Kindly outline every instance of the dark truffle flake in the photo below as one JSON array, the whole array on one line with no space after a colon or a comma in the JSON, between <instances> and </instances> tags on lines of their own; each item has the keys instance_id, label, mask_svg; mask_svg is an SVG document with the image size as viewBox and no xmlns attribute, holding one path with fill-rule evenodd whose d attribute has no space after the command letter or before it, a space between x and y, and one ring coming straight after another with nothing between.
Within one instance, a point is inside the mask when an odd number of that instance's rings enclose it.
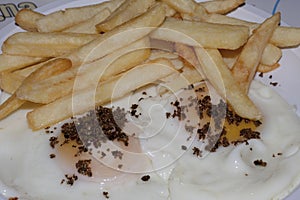
<instances>
[{"instance_id":1,"label":"dark truffle flake","mask_svg":"<svg viewBox=\"0 0 300 200\"><path fill-rule=\"evenodd\" d=\"M55 154L51 154L48 156L52 159L56 157L56 155Z\"/></svg>"},{"instance_id":2,"label":"dark truffle flake","mask_svg":"<svg viewBox=\"0 0 300 200\"><path fill-rule=\"evenodd\" d=\"M257 166L266 167L267 166L267 162L264 162L261 158L260 160L256 160L252 163L255 163L253 164Z\"/></svg>"},{"instance_id":3,"label":"dark truffle flake","mask_svg":"<svg viewBox=\"0 0 300 200\"><path fill-rule=\"evenodd\" d=\"M51 137L49 138L50 144L50 145L52 148L56 148L55 147L59 142L57 137Z\"/></svg>"},{"instance_id":4,"label":"dark truffle flake","mask_svg":"<svg viewBox=\"0 0 300 200\"><path fill-rule=\"evenodd\" d=\"M141 180L145 182L149 181L150 180L150 176L148 175L143 175L145 176L141 177Z\"/></svg>"},{"instance_id":5,"label":"dark truffle flake","mask_svg":"<svg viewBox=\"0 0 300 200\"><path fill-rule=\"evenodd\" d=\"M202 152L199 148L195 147L193 149L193 155L196 155L198 157L202 157Z\"/></svg>"},{"instance_id":6,"label":"dark truffle flake","mask_svg":"<svg viewBox=\"0 0 300 200\"><path fill-rule=\"evenodd\" d=\"M86 159L88 160L79 160L75 165L78 173L79 173L83 175L90 177L92 177L92 171L90 166L91 162L91 159Z\"/></svg>"},{"instance_id":7,"label":"dark truffle flake","mask_svg":"<svg viewBox=\"0 0 300 200\"><path fill-rule=\"evenodd\" d=\"M66 183L68 185L73 186L76 180L77 182L78 178L75 174L71 175L65 174L65 179L63 179L61 180L61 184Z\"/></svg>"},{"instance_id":8,"label":"dark truffle flake","mask_svg":"<svg viewBox=\"0 0 300 200\"><path fill-rule=\"evenodd\" d=\"M105 198L108 199L109 199L109 193L106 191L105 191L102 193Z\"/></svg>"},{"instance_id":9,"label":"dark truffle flake","mask_svg":"<svg viewBox=\"0 0 300 200\"><path fill-rule=\"evenodd\" d=\"M123 154L121 151L116 150L111 152L113 156L116 160L118 157L121 161L122 160Z\"/></svg>"}]
</instances>

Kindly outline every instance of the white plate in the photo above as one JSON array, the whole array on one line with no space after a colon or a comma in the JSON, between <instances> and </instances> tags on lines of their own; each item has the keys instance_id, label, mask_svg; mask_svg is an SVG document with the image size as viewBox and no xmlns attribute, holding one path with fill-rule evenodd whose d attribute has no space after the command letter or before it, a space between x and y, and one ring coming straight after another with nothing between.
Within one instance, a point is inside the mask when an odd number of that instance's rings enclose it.
<instances>
[{"instance_id":1,"label":"white plate","mask_svg":"<svg viewBox=\"0 0 300 200\"><path fill-rule=\"evenodd\" d=\"M299 90L300 84L300 77L299 79L300 71L300 48L296 48L292 49L283 50L283 57L280 62L281 67L275 71L269 74L265 74L263 78L257 77L256 78L267 84L271 82L278 82L279 86L272 88L285 98L289 104L294 105L298 108L297 113L300 117L300 94ZM230 15L247 20L252 21L260 22L271 15L247 4L241 8L240 8ZM70 2L70 0L59 0L44 6L37 10L41 12L46 14L57 10L62 9L69 7L73 7L86 5L101 2L102 0L97 1L95 0L91 0L83 2L79 0ZM0 45L10 35L16 32L22 31L20 28L16 27L14 23L13 23L0 30ZM295 200L300 198L300 188L292 194L285 200ZM273 79L269 79L269 75L273 75ZM5 200L0 195L0 200Z\"/></svg>"}]
</instances>

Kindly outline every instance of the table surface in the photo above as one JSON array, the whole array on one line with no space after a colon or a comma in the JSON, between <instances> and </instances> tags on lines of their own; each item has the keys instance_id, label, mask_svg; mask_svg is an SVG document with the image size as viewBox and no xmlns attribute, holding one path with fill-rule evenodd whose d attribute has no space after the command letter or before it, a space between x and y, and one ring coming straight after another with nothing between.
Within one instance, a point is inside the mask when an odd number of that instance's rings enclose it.
<instances>
[{"instance_id":1,"label":"table surface","mask_svg":"<svg viewBox=\"0 0 300 200\"><path fill-rule=\"evenodd\" d=\"M269 13L276 11L280 11L282 15L282 21L290 25L300 27L299 13L298 11L300 8L300 0L246 0L246 4L247 3L255 7L265 11ZM52 2L55 0L0 0L0 29L10 23L14 21L14 16L17 11L25 6L32 8L37 8ZM300 196L300 190L298 190L286 199L288 200L298 200ZM9 9L4 9L9 5ZM81 0L84 1L86 0Z\"/></svg>"}]
</instances>

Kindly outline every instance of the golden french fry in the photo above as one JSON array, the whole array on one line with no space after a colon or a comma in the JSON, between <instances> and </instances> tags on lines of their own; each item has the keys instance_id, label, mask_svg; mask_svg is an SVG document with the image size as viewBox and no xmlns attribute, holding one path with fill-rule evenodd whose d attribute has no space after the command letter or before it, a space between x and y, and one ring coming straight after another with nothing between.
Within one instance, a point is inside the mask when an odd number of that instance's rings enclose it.
<instances>
[{"instance_id":1,"label":"golden french fry","mask_svg":"<svg viewBox=\"0 0 300 200\"><path fill-rule=\"evenodd\" d=\"M62 73L66 71L72 67L72 64L70 60L63 58L55 58L45 63L36 70L29 75L22 83L20 87L17 89L16 94L19 99L21 99L18 94L22 92L23 91L29 91L34 90L34 85L41 81L46 80L50 77L61 74ZM24 100L26 100L26 99L22 99Z\"/></svg>"},{"instance_id":2,"label":"golden french fry","mask_svg":"<svg viewBox=\"0 0 300 200\"><path fill-rule=\"evenodd\" d=\"M136 67L105 82L100 82L96 88L92 88L81 91L75 91L75 93L62 98L49 104L40 107L28 113L27 117L30 128L37 130L54 124L70 117L74 115L79 114L94 108L95 105L102 105L106 103L123 97L136 89L144 86L164 77L169 75L174 72L172 65L169 61L163 59L151 63L147 63Z\"/></svg>"},{"instance_id":3,"label":"golden french fry","mask_svg":"<svg viewBox=\"0 0 300 200\"><path fill-rule=\"evenodd\" d=\"M160 95L161 95L169 91L174 93L175 92L179 91L180 89L187 88L189 85L197 83L203 81L203 77L201 75L196 69L197 68L183 67L181 73L175 73L162 79L160 79L161 83L161 87L158 88L158 91Z\"/></svg>"},{"instance_id":4,"label":"golden french fry","mask_svg":"<svg viewBox=\"0 0 300 200\"><path fill-rule=\"evenodd\" d=\"M49 33L27 32L20 32L12 35L3 43L2 47L2 51L7 54L14 55L28 56L39 57L55 57L69 52L81 46L82 46L99 37L99 35L95 34L90 34L68 33Z\"/></svg>"},{"instance_id":5,"label":"golden french fry","mask_svg":"<svg viewBox=\"0 0 300 200\"><path fill-rule=\"evenodd\" d=\"M200 2L199 4L204 7L207 11L209 13L226 14L232 11L241 5L245 3L245 0L214 0L210 1Z\"/></svg>"},{"instance_id":6,"label":"golden french fry","mask_svg":"<svg viewBox=\"0 0 300 200\"><path fill-rule=\"evenodd\" d=\"M165 58L170 60L174 59L178 59L178 55L174 54L174 53L162 50L157 49L159 50L152 49L151 52L151 54L149 58L150 60L154 60L160 58ZM152 45L151 46L152 48Z\"/></svg>"},{"instance_id":7,"label":"golden french fry","mask_svg":"<svg viewBox=\"0 0 300 200\"><path fill-rule=\"evenodd\" d=\"M151 34L151 38L169 41L183 43L192 46L197 43L202 46L206 48L234 49L236 49L245 44L247 40L249 35L249 31L247 27L243 26L238 26L215 24L211 23L199 22L185 21L174 19L168 18L162 25L162 26ZM236 38L233 41L232 38Z\"/></svg>"},{"instance_id":8,"label":"golden french fry","mask_svg":"<svg viewBox=\"0 0 300 200\"><path fill-rule=\"evenodd\" d=\"M36 22L44 16L43 14L37 12L30 9L25 9L27 8L23 9L22 9L16 14L15 19L16 24L20 26L23 29L32 32L38 32Z\"/></svg>"},{"instance_id":9,"label":"golden french fry","mask_svg":"<svg viewBox=\"0 0 300 200\"><path fill-rule=\"evenodd\" d=\"M101 33L103 32L107 32L137 16L147 11L150 7L154 5L155 1L156 0L142 0L144 1L136 0L127 0L110 15L105 21L100 23L96 25L96 29Z\"/></svg>"},{"instance_id":10,"label":"golden french fry","mask_svg":"<svg viewBox=\"0 0 300 200\"><path fill-rule=\"evenodd\" d=\"M274 44L276 46L283 48L291 47L295 47L300 45L300 28L296 27L278 27L274 32L270 40L270 43Z\"/></svg>"},{"instance_id":11,"label":"golden french fry","mask_svg":"<svg viewBox=\"0 0 300 200\"><path fill-rule=\"evenodd\" d=\"M147 59L150 54L150 50L146 48L150 46L148 38L144 38L123 48L118 50L114 53L110 54L103 58L91 63L76 67L73 67L56 76L51 77L49 76L46 78L29 85L28 87L22 87L24 84L20 87L17 93L18 98L37 103L41 103L46 104L71 93L74 89L74 83L77 78L81 83L77 87L81 89L85 88L114 76L123 72L141 63Z\"/></svg>"},{"instance_id":12,"label":"golden french fry","mask_svg":"<svg viewBox=\"0 0 300 200\"><path fill-rule=\"evenodd\" d=\"M79 33L93 34L97 34L98 32L95 26L99 23L104 21L111 13L109 9L107 8L105 8L105 9L89 19L86 20L80 23L63 30L62 32Z\"/></svg>"},{"instance_id":13,"label":"golden french fry","mask_svg":"<svg viewBox=\"0 0 300 200\"><path fill-rule=\"evenodd\" d=\"M17 89L24 87L30 87L30 84L37 81L42 80L48 77L49 76L57 74L71 67L71 61L70 61L66 59L59 59L59 58L48 62L52 64L51 66L49 65L44 65L40 68L24 79L21 86ZM11 97L8 98L4 103L0 105L0 119L2 119L6 117L23 105L26 101L27 100L22 100L17 97L16 92L14 92Z\"/></svg>"},{"instance_id":14,"label":"golden french fry","mask_svg":"<svg viewBox=\"0 0 300 200\"><path fill-rule=\"evenodd\" d=\"M232 107L236 113L242 117L255 120L258 120L262 118L262 116L260 112L254 104L242 89L231 73L231 72L228 68L224 62L222 57L219 51L214 49L204 49L200 47L195 47L195 52L199 60L201 66L198 65L197 68L205 78L207 78L211 84L221 96L227 100L227 101Z\"/></svg>"},{"instance_id":15,"label":"golden french fry","mask_svg":"<svg viewBox=\"0 0 300 200\"><path fill-rule=\"evenodd\" d=\"M45 16L38 20L37 21L37 27L39 32L56 32L61 31L74 25L82 22L92 17L107 8L112 12L121 5L124 1L125 0L112 0L110 1L109 1L97 4L80 7L74 8L69 8L64 10L54 12Z\"/></svg>"},{"instance_id":16,"label":"golden french fry","mask_svg":"<svg viewBox=\"0 0 300 200\"><path fill-rule=\"evenodd\" d=\"M8 98L5 102L0 105L0 120L4 119L6 117L15 111L23 105L26 101L18 99L14 93L13 95Z\"/></svg>"},{"instance_id":17,"label":"golden french fry","mask_svg":"<svg viewBox=\"0 0 300 200\"><path fill-rule=\"evenodd\" d=\"M76 50L67 55L63 56L70 59L74 65L79 65L83 63L83 62L87 63L92 62L109 54L116 50L142 38L147 35L161 25L165 18L165 9L160 5L162 4L158 4L150 9L145 13L131 20L104 34L100 37Z\"/></svg>"},{"instance_id":18,"label":"golden french fry","mask_svg":"<svg viewBox=\"0 0 300 200\"><path fill-rule=\"evenodd\" d=\"M260 62L261 65L271 66L276 64L280 59L282 57L282 53L281 49L277 47L272 44L268 43L263 52ZM232 68L242 50L242 48L240 48L236 50L224 50L226 49L220 50L220 52L225 62L230 69Z\"/></svg>"},{"instance_id":19,"label":"golden french fry","mask_svg":"<svg viewBox=\"0 0 300 200\"><path fill-rule=\"evenodd\" d=\"M38 57L20 56L10 55L4 54L0 54L0 72L4 72L2 71L8 72L16 70L30 66L40 62L42 62L48 59L49 58L42 57Z\"/></svg>"},{"instance_id":20,"label":"golden french fry","mask_svg":"<svg viewBox=\"0 0 300 200\"><path fill-rule=\"evenodd\" d=\"M196 56L193 48L188 46L184 44L179 43L175 43L175 50L181 58L183 58L185 65L193 67L198 64L198 60Z\"/></svg>"},{"instance_id":21,"label":"golden french fry","mask_svg":"<svg viewBox=\"0 0 300 200\"><path fill-rule=\"evenodd\" d=\"M36 71L37 69L41 67L46 63L51 61L51 59L47 60L43 62L30 66L25 68L14 71L13 74L19 75L20 76L25 77L29 76L32 72Z\"/></svg>"},{"instance_id":22,"label":"golden french fry","mask_svg":"<svg viewBox=\"0 0 300 200\"><path fill-rule=\"evenodd\" d=\"M282 50L276 46L270 43L268 43L263 52L260 63L263 65L267 65L271 66L277 64L280 59L282 56Z\"/></svg>"},{"instance_id":23,"label":"golden french fry","mask_svg":"<svg viewBox=\"0 0 300 200\"><path fill-rule=\"evenodd\" d=\"M296 27L285 27L281 26L277 27L272 36L269 42L276 46L283 48L293 47L298 46L300 45L300 28ZM205 21L213 23L222 24L241 25L248 26L251 32L257 28L258 28L259 24L231 17L225 15L215 14L210 14L209 17L205 17Z\"/></svg>"},{"instance_id":24,"label":"golden french fry","mask_svg":"<svg viewBox=\"0 0 300 200\"><path fill-rule=\"evenodd\" d=\"M263 22L254 32L248 40L232 69L233 76L234 76L240 85L243 90L247 93L251 82L254 76L261 59L264 50L274 31L279 24L280 20L280 15L281 14L277 13Z\"/></svg>"},{"instance_id":25,"label":"golden french fry","mask_svg":"<svg viewBox=\"0 0 300 200\"><path fill-rule=\"evenodd\" d=\"M162 2L163 2L175 10L181 13L184 13L193 15L193 14L195 10L198 5L194 0L162 0Z\"/></svg>"},{"instance_id":26,"label":"golden french fry","mask_svg":"<svg viewBox=\"0 0 300 200\"><path fill-rule=\"evenodd\" d=\"M0 88L4 91L10 94L13 94L21 85L23 81L26 77L16 74L15 74L11 72L2 72L0 75Z\"/></svg>"},{"instance_id":27,"label":"golden french fry","mask_svg":"<svg viewBox=\"0 0 300 200\"><path fill-rule=\"evenodd\" d=\"M259 72L265 73L270 72L278 68L279 66L280 68L280 64L278 63L276 63L272 65L266 65L260 64L257 69L258 73Z\"/></svg>"}]
</instances>

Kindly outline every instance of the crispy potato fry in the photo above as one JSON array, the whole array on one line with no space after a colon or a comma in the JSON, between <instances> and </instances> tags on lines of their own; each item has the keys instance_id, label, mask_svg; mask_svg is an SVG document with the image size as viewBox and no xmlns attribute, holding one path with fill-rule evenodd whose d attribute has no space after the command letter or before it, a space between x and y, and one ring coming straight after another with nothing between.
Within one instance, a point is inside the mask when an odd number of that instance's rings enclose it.
<instances>
[{"instance_id":1,"label":"crispy potato fry","mask_svg":"<svg viewBox=\"0 0 300 200\"><path fill-rule=\"evenodd\" d=\"M234 76L240 85L243 90L247 93L251 82L254 76L261 59L263 53L265 48L273 33L279 24L280 20L280 14L278 13L267 19L257 28L248 40L247 44L243 48L241 53L239 56L232 69L233 76Z\"/></svg>"},{"instance_id":2,"label":"crispy potato fry","mask_svg":"<svg viewBox=\"0 0 300 200\"><path fill-rule=\"evenodd\" d=\"M191 14L191 15L193 14L195 10L198 5L194 0L162 0L162 2L163 2L175 10L181 13Z\"/></svg>"},{"instance_id":3,"label":"crispy potato fry","mask_svg":"<svg viewBox=\"0 0 300 200\"><path fill-rule=\"evenodd\" d=\"M96 29L97 29L99 33L106 32L107 32L122 24L139 15L147 11L150 7L154 5L155 1L156 0L142 0L144 1L136 0L127 0L119 7L103 22L96 25Z\"/></svg>"},{"instance_id":4,"label":"crispy potato fry","mask_svg":"<svg viewBox=\"0 0 300 200\"><path fill-rule=\"evenodd\" d=\"M15 111L23 105L26 101L18 99L14 93L13 95L8 98L5 102L0 105L0 120L4 119L6 117Z\"/></svg>"},{"instance_id":5,"label":"crispy potato fry","mask_svg":"<svg viewBox=\"0 0 300 200\"><path fill-rule=\"evenodd\" d=\"M282 50L274 45L269 43L268 43L263 52L260 63L263 65L270 65L270 66L275 64L279 61L282 56Z\"/></svg>"},{"instance_id":6,"label":"crispy potato fry","mask_svg":"<svg viewBox=\"0 0 300 200\"><path fill-rule=\"evenodd\" d=\"M2 90L10 94L13 94L21 85L23 81L26 77L10 72L2 72L0 75L0 86Z\"/></svg>"},{"instance_id":7,"label":"crispy potato fry","mask_svg":"<svg viewBox=\"0 0 300 200\"><path fill-rule=\"evenodd\" d=\"M113 52L118 49L123 47L147 35L161 25L165 18L165 9L160 5L162 4L158 4L150 9L145 13L110 31L102 35L102 36L67 55L63 56L70 59L74 65L79 65L83 63L83 62L87 63L92 62L104 56Z\"/></svg>"},{"instance_id":8,"label":"crispy potato fry","mask_svg":"<svg viewBox=\"0 0 300 200\"><path fill-rule=\"evenodd\" d=\"M178 55L174 54L174 53L161 50L153 50L152 48L151 53L151 54L149 58L150 60L154 60L160 58L165 58L170 60L174 59L178 59Z\"/></svg>"},{"instance_id":9,"label":"crispy potato fry","mask_svg":"<svg viewBox=\"0 0 300 200\"><path fill-rule=\"evenodd\" d=\"M28 66L33 65L37 63L42 62L48 59L49 58L41 57L37 57L19 56L3 54L0 54L0 72L4 72L2 71L8 72L16 70L27 67Z\"/></svg>"},{"instance_id":10,"label":"crispy potato fry","mask_svg":"<svg viewBox=\"0 0 300 200\"><path fill-rule=\"evenodd\" d=\"M211 0L213 1L200 2L199 4L204 7L207 11L209 13L226 14L232 11L241 5L245 3L245 0Z\"/></svg>"},{"instance_id":11,"label":"crispy potato fry","mask_svg":"<svg viewBox=\"0 0 300 200\"><path fill-rule=\"evenodd\" d=\"M188 46L184 44L179 43L175 43L175 49L178 54L183 60L186 66L192 66L190 67L194 68L194 66L198 64L198 60L194 52L194 50L193 48Z\"/></svg>"},{"instance_id":12,"label":"crispy potato fry","mask_svg":"<svg viewBox=\"0 0 300 200\"><path fill-rule=\"evenodd\" d=\"M2 46L2 51L7 54L12 55L30 56L37 57L55 57L69 52L81 46L82 46L99 37L99 35L93 34L66 33L48 33L26 32L20 32L14 34L7 39Z\"/></svg>"},{"instance_id":13,"label":"crispy potato fry","mask_svg":"<svg viewBox=\"0 0 300 200\"><path fill-rule=\"evenodd\" d=\"M95 26L99 23L104 21L111 13L109 9L107 8L105 8L105 9L92 17L80 23L63 30L63 32L80 33L93 34L97 34L98 32Z\"/></svg>"},{"instance_id":14,"label":"crispy potato fry","mask_svg":"<svg viewBox=\"0 0 300 200\"><path fill-rule=\"evenodd\" d=\"M291 47L295 47L300 45L300 28L298 27L278 27L274 32L270 40L270 43L274 44L276 46L283 48Z\"/></svg>"},{"instance_id":15,"label":"crispy potato fry","mask_svg":"<svg viewBox=\"0 0 300 200\"><path fill-rule=\"evenodd\" d=\"M70 71L67 69L71 69L72 65L71 61L67 59L61 58L56 58L52 60L46 63L45 63L29 75L23 82L16 92L17 98L18 96L19 99L28 100L24 98L20 98L23 91L28 91L35 90L35 85L39 84L38 83L49 79L49 77L55 77L63 73L63 72ZM35 78L30 78L30 77L34 77ZM33 83L32 79L33 80L35 81Z\"/></svg>"},{"instance_id":16,"label":"crispy potato fry","mask_svg":"<svg viewBox=\"0 0 300 200\"><path fill-rule=\"evenodd\" d=\"M274 65L279 61L282 56L282 53L281 49L277 47L272 44L268 43L263 52L260 62L261 65L265 65L270 66ZM236 50L220 50L220 52L225 62L230 69L232 68L242 50L242 48L240 48Z\"/></svg>"},{"instance_id":17,"label":"crispy potato fry","mask_svg":"<svg viewBox=\"0 0 300 200\"><path fill-rule=\"evenodd\" d=\"M262 118L262 116L260 112L239 85L224 62L222 57L218 50L210 49L204 49L200 47L196 47L195 52L199 60L201 66L198 65L197 68L205 78L207 78L211 84L221 96L227 100L227 101L232 107L237 114L241 116L249 119L258 120Z\"/></svg>"},{"instance_id":18,"label":"crispy potato fry","mask_svg":"<svg viewBox=\"0 0 300 200\"><path fill-rule=\"evenodd\" d=\"M48 62L52 64L51 66L49 65L45 65L40 68L24 79L20 88L28 86L34 82L37 81L44 79L49 76L57 74L71 67L71 61L70 61L66 59L55 59L55 60ZM27 100L22 100L17 97L15 92L14 94L13 92L12 96L7 99L4 103L0 105L0 119L3 119L23 105L26 101Z\"/></svg>"},{"instance_id":19,"label":"crispy potato fry","mask_svg":"<svg viewBox=\"0 0 300 200\"><path fill-rule=\"evenodd\" d=\"M280 68L280 64L278 63L276 63L272 65L267 65L261 64L259 65L257 71L260 72L265 73L270 72L278 68L279 66Z\"/></svg>"},{"instance_id":20,"label":"crispy potato fry","mask_svg":"<svg viewBox=\"0 0 300 200\"><path fill-rule=\"evenodd\" d=\"M37 27L39 32L54 32L61 31L74 25L84 21L92 17L107 8L112 12L121 5L124 1L125 0L113 0L109 1L93 5L86 6L75 8L70 8L66 9L63 11L57 11L47 15L38 20L37 21Z\"/></svg>"},{"instance_id":21,"label":"crispy potato fry","mask_svg":"<svg viewBox=\"0 0 300 200\"><path fill-rule=\"evenodd\" d=\"M0 88L1 88L6 92L10 94L14 93L22 84L23 81L32 73L43 66L44 65L49 62L52 62L53 59L51 60L52 59L45 61L31 66L23 69L17 70L13 72L2 72L0 75Z\"/></svg>"},{"instance_id":22,"label":"crispy potato fry","mask_svg":"<svg viewBox=\"0 0 300 200\"><path fill-rule=\"evenodd\" d=\"M201 75L196 69L197 68L183 67L181 73L175 73L162 79L159 80L164 83L160 83L160 88L159 86L158 91L160 95L164 94L168 92L172 92L173 93L178 91L181 89L186 88L192 84L203 81L203 77Z\"/></svg>"},{"instance_id":23,"label":"crispy potato fry","mask_svg":"<svg viewBox=\"0 0 300 200\"><path fill-rule=\"evenodd\" d=\"M26 9L26 8L21 10L16 14L15 19L16 24L20 26L23 29L32 32L37 32L37 26L36 24L37 20L41 19L44 15L40 13L34 11L30 9Z\"/></svg>"},{"instance_id":24,"label":"crispy potato fry","mask_svg":"<svg viewBox=\"0 0 300 200\"><path fill-rule=\"evenodd\" d=\"M136 67L107 81L99 83L97 89L95 88L86 89L83 91L77 91L73 94L69 95L51 103L35 109L27 114L29 125L34 131L54 124L70 117L74 115L83 113L88 110L93 109L95 105L102 105L109 102L123 97L136 89L144 86L156 81L157 80L169 75L174 72L172 65L168 60L158 60L151 63L147 63Z\"/></svg>"},{"instance_id":25,"label":"crispy potato fry","mask_svg":"<svg viewBox=\"0 0 300 200\"><path fill-rule=\"evenodd\" d=\"M40 81L36 81L36 82L27 87L20 87L17 92L17 96L21 99L37 103L42 103L44 104L49 103L63 96L70 94L74 89L74 84L75 80L82 82L76 86L82 89L88 87L92 85L121 73L141 63L147 59L150 55L150 50L146 48L150 46L148 38L144 38L109 55L92 63L87 64L79 67L74 67L56 76L46 78Z\"/></svg>"},{"instance_id":26,"label":"crispy potato fry","mask_svg":"<svg viewBox=\"0 0 300 200\"><path fill-rule=\"evenodd\" d=\"M243 26L221 25L210 23L197 22L185 21L174 19L168 18L162 25L162 26L151 34L151 38L170 41L183 43L192 46L198 43L202 46L206 48L234 49L236 49L245 44L247 40L249 35L249 31L247 27ZM232 40L233 37L236 40Z\"/></svg>"},{"instance_id":27,"label":"crispy potato fry","mask_svg":"<svg viewBox=\"0 0 300 200\"><path fill-rule=\"evenodd\" d=\"M279 26L281 27L277 27L272 36L270 40L270 43L281 48L285 48L299 46L300 44L300 28L296 27L287 27ZM206 17L205 21L213 23L222 24L241 25L248 26L251 32L257 28L258 28L259 24L242 20L224 15L216 14L210 14L209 17Z\"/></svg>"},{"instance_id":28,"label":"crispy potato fry","mask_svg":"<svg viewBox=\"0 0 300 200\"><path fill-rule=\"evenodd\" d=\"M51 61L51 59L48 60L34 65L33 65L25 68L14 71L13 73L17 75L25 77L29 76L32 72L36 71L37 69L41 67L46 63Z\"/></svg>"}]
</instances>

